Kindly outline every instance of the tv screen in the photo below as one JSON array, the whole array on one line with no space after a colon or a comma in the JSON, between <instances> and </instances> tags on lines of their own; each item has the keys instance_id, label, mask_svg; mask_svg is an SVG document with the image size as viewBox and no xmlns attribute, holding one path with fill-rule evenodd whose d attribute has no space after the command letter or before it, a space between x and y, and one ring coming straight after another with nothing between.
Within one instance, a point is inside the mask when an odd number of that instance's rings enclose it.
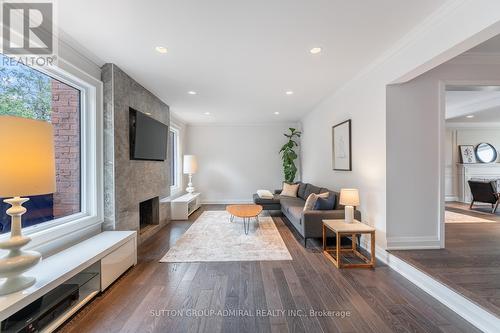
<instances>
[{"instance_id":1,"label":"tv screen","mask_svg":"<svg viewBox=\"0 0 500 333\"><path fill-rule=\"evenodd\" d=\"M130 134L130 159L135 160L143 160L162 161L166 160L167 148L168 126L132 108L129 108Z\"/></svg>"}]
</instances>

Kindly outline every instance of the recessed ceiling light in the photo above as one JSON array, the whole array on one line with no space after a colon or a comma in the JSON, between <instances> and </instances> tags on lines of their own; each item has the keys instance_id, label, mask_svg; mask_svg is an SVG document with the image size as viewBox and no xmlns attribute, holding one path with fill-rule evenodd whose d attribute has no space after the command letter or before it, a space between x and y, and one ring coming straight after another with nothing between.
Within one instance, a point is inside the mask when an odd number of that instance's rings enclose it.
<instances>
[{"instance_id":1,"label":"recessed ceiling light","mask_svg":"<svg viewBox=\"0 0 500 333\"><path fill-rule=\"evenodd\" d=\"M279 115L281 113L277 112L274 112L275 115Z\"/></svg>"},{"instance_id":2,"label":"recessed ceiling light","mask_svg":"<svg viewBox=\"0 0 500 333\"><path fill-rule=\"evenodd\" d=\"M288 95L292 95L295 93L292 91L286 91L285 94Z\"/></svg>"},{"instance_id":3,"label":"recessed ceiling light","mask_svg":"<svg viewBox=\"0 0 500 333\"><path fill-rule=\"evenodd\" d=\"M198 93L194 91L188 91L188 94L192 95L196 95Z\"/></svg>"},{"instance_id":4,"label":"recessed ceiling light","mask_svg":"<svg viewBox=\"0 0 500 333\"><path fill-rule=\"evenodd\" d=\"M155 50L160 53L164 54L168 52L168 49L165 47L161 46L157 46L156 48L155 46Z\"/></svg>"},{"instance_id":5,"label":"recessed ceiling light","mask_svg":"<svg viewBox=\"0 0 500 333\"><path fill-rule=\"evenodd\" d=\"M474 115L467 115L466 118L470 118L468 119L474 118Z\"/></svg>"},{"instance_id":6,"label":"recessed ceiling light","mask_svg":"<svg viewBox=\"0 0 500 333\"><path fill-rule=\"evenodd\" d=\"M204 112L205 115L210 115L210 112Z\"/></svg>"},{"instance_id":7,"label":"recessed ceiling light","mask_svg":"<svg viewBox=\"0 0 500 333\"><path fill-rule=\"evenodd\" d=\"M151 113L147 112L144 114L151 116L149 115L153 115Z\"/></svg>"},{"instance_id":8,"label":"recessed ceiling light","mask_svg":"<svg viewBox=\"0 0 500 333\"><path fill-rule=\"evenodd\" d=\"M310 48L310 53L313 54L317 54L321 53L322 49L319 47L315 47L311 49Z\"/></svg>"}]
</instances>

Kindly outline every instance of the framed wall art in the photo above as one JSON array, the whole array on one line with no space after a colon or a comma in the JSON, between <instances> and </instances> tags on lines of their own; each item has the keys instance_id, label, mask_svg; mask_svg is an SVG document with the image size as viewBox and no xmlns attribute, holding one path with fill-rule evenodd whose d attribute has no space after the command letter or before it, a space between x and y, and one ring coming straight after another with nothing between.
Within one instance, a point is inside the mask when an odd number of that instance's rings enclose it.
<instances>
[{"instance_id":1,"label":"framed wall art","mask_svg":"<svg viewBox=\"0 0 500 333\"><path fill-rule=\"evenodd\" d=\"M475 151L473 145L460 145L459 147L460 151L461 163L464 164L470 164L477 163Z\"/></svg>"},{"instance_id":2,"label":"framed wall art","mask_svg":"<svg viewBox=\"0 0 500 333\"><path fill-rule=\"evenodd\" d=\"M351 121L350 119L332 127L332 144L333 170L342 171L352 171L352 163L351 132Z\"/></svg>"}]
</instances>

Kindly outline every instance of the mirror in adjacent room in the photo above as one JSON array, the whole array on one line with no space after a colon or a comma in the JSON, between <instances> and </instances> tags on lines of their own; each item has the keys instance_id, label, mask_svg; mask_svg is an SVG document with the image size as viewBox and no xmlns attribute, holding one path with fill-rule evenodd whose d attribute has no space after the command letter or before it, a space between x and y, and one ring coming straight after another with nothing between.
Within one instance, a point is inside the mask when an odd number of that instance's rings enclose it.
<instances>
[{"instance_id":1,"label":"mirror in adjacent room","mask_svg":"<svg viewBox=\"0 0 500 333\"><path fill-rule=\"evenodd\" d=\"M478 160L483 163L491 163L496 161L497 159L497 152L496 150L491 144L487 143L480 143L476 148L476 155Z\"/></svg>"}]
</instances>

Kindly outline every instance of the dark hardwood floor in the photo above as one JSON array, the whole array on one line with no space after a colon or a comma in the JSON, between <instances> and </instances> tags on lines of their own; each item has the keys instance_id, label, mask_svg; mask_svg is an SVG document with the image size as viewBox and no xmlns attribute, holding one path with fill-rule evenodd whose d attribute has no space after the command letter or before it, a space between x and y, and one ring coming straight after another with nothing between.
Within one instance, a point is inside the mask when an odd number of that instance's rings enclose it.
<instances>
[{"instance_id":1,"label":"dark hardwood floor","mask_svg":"<svg viewBox=\"0 0 500 333\"><path fill-rule=\"evenodd\" d=\"M447 210L472 216L498 221L499 223L445 223L445 249L433 250L419 250L391 251L391 253L408 262L447 285L489 311L500 317L500 212L495 215L491 214L491 205L476 206L472 212L467 204L457 203L447 203Z\"/></svg>"},{"instance_id":2,"label":"dark hardwood floor","mask_svg":"<svg viewBox=\"0 0 500 333\"><path fill-rule=\"evenodd\" d=\"M189 221L171 223L140 248L138 265L130 270L104 293L100 295L60 329L64 332L378 332L475 332L479 331L464 320L388 267L380 264L375 270L338 270L320 251L318 242L308 242L308 249L304 248L279 215L272 217L293 258L289 261L247 262L162 263L157 262L199 215L204 210L224 209L224 206L202 206ZM199 316L193 316L193 309L200 310ZM258 311L269 311L266 317ZM312 316L310 311L317 311Z\"/></svg>"}]
</instances>

